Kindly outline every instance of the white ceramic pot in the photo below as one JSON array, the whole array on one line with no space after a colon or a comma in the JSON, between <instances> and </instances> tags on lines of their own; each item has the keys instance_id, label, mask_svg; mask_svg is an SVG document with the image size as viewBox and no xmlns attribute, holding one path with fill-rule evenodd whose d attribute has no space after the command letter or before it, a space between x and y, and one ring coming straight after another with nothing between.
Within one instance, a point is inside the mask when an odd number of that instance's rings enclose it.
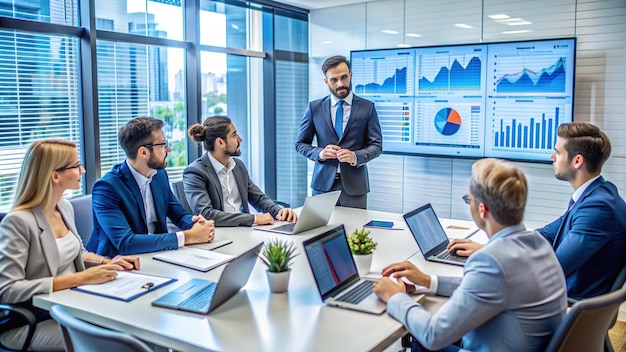
<instances>
[{"instance_id":1,"label":"white ceramic pot","mask_svg":"<svg viewBox=\"0 0 626 352\"><path fill-rule=\"evenodd\" d=\"M282 272L274 272L266 271L267 275L268 282L271 293L282 293L287 291L289 282L289 277L291 270L289 270Z\"/></svg>"},{"instance_id":2,"label":"white ceramic pot","mask_svg":"<svg viewBox=\"0 0 626 352\"><path fill-rule=\"evenodd\" d=\"M371 254L361 255L353 255L358 271L360 275L364 275L370 273L373 255L373 253L369 253Z\"/></svg>"}]
</instances>

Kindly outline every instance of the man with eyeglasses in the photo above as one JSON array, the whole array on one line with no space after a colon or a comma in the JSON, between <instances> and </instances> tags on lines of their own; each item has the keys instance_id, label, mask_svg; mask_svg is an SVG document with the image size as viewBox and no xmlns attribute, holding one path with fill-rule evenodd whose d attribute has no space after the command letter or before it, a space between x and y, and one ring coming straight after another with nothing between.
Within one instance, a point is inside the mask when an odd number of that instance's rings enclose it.
<instances>
[{"instance_id":1,"label":"man with eyeglasses","mask_svg":"<svg viewBox=\"0 0 626 352\"><path fill-rule=\"evenodd\" d=\"M381 300L387 302L387 312L405 326L414 338L412 351L434 350L447 351L467 350L472 351L543 351L566 312L567 304L565 277L549 244L537 232L527 230L522 222L527 198L527 183L523 172L511 163L502 160L486 158L473 163L468 196L463 197L469 205L472 217L477 226L487 233L489 240L483 249L467 259L462 277L450 277L425 274L410 262L392 264L382 270L383 278L374 283L373 290ZM406 286L403 279L428 288L435 294L450 297L435 313L430 313L406 294ZM452 344L461 339L460 347Z\"/></svg>"},{"instance_id":2,"label":"man with eyeglasses","mask_svg":"<svg viewBox=\"0 0 626 352\"><path fill-rule=\"evenodd\" d=\"M199 215L192 216L184 209L170 189L168 176L164 169L167 164L166 159L170 149L162 128L164 124L162 120L149 117L137 117L129 121L118 133L118 139L127 156L125 161L114 166L112 170L94 184L92 198L94 219L92 235L87 245L89 250L110 258L119 254L132 254L175 249L190 244L210 242L214 239L215 231L214 222ZM166 217L182 230L175 233L167 233Z\"/></svg>"},{"instance_id":3,"label":"man with eyeglasses","mask_svg":"<svg viewBox=\"0 0 626 352\"><path fill-rule=\"evenodd\" d=\"M609 292L619 273L626 263L626 204L614 184L604 179L601 175L602 166L611 154L611 144L607 135L596 126L587 122L575 122L561 125L558 129L558 137L552 157L556 179L569 182L575 191L564 214L553 222L538 230L552 245L558 259L567 279L568 296L574 299L590 298ZM451 241L448 249L462 256L467 256L480 249L482 245L466 239Z\"/></svg>"}]
</instances>

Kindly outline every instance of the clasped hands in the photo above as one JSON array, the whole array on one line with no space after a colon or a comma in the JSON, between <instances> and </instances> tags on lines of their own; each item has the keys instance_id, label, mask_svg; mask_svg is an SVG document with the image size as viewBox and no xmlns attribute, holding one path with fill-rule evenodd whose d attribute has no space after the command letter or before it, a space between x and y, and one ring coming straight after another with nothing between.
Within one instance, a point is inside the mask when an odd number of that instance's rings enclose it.
<instances>
[{"instance_id":1,"label":"clasped hands","mask_svg":"<svg viewBox=\"0 0 626 352\"><path fill-rule=\"evenodd\" d=\"M347 149L343 149L336 145L329 144L321 151L319 156L321 160L336 159L340 162L343 162L351 164L356 164L356 157L355 153Z\"/></svg>"},{"instance_id":2,"label":"clasped hands","mask_svg":"<svg viewBox=\"0 0 626 352\"><path fill-rule=\"evenodd\" d=\"M215 229L214 220L207 220L201 215L195 215L191 217L194 224L191 229L183 231L185 238L185 244L205 243L214 241Z\"/></svg>"},{"instance_id":3,"label":"clasped hands","mask_svg":"<svg viewBox=\"0 0 626 352\"><path fill-rule=\"evenodd\" d=\"M397 293L403 293L410 292L403 278L417 285L428 287L430 286L430 276L422 272L413 264L407 261L404 262L392 264L386 267L382 271L383 277L375 282L372 287L373 291L382 301L387 302L391 297Z\"/></svg>"}]
</instances>

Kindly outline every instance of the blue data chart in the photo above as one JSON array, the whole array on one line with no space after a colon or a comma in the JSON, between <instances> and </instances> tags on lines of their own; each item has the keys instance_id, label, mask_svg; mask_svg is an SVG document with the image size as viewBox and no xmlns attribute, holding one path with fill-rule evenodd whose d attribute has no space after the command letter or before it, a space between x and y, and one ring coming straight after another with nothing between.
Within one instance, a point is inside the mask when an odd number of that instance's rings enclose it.
<instances>
[{"instance_id":1,"label":"blue data chart","mask_svg":"<svg viewBox=\"0 0 626 352\"><path fill-rule=\"evenodd\" d=\"M481 71L482 61L480 53L462 54L450 54L446 53L440 54L419 54L417 61L419 76L418 83L419 91L457 91L461 90L472 91L479 91L481 88Z\"/></svg>"},{"instance_id":2,"label":"blue data chart","mask_svg":"<svg viewBox=\"0 0 626 352\"><path fill-rule=\"evenodd\" d=\"M566 91L566 57L558 57L555 63L553 57L544 57L538 56L536 57L495 58L493 67L495 82L495 92L500 93L545 93L549 92L562 93ZM548 66L551 61L553 63Z\"/></svg>"},{"instance_id":3,"label":"blue data chart","mask_svg":"<svg viewBox=\"0 0 626 352\"><path fill-rule=\"evenodd\" d=\"M353 72L359 72L359 76L353 76L352 82L355 94L360 95L378 95L382 94L399 95L413 95L414 57L413 51L407 51L386 55L382 55L371 57L353 57L351 64Z\"/></svg>"}]
</instances>

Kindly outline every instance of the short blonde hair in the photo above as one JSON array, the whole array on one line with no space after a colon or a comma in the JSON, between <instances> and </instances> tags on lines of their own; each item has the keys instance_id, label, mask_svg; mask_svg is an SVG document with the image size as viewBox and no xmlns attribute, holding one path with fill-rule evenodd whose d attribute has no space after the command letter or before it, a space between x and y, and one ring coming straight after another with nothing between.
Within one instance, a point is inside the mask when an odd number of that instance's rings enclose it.
<instances>
[{"instance_id":1,"label":"short blonde hair","mask_svg":"<svg viewBox=\"0 0 626 352\"><path fill-rule=\"evenodd\" d=\"M503 160L490 158L487 158L476 161L472 166L472 177L470 181L470 191L478 203L484 203L492 214L495 221L502 225L507 226L515 225L521 223L523 218L526 204L528 187L524 173L512 163Z\"/></svg>"},{"instance_id":2,"label":"short blonde hair","mask_svg":"<svg viewBox=\"0 0 626 352\"><path fill-rule=\"evenodd\" d=\"M40 206L47 208L52 206L52 189L51 172L70 166L75 155L76 149L76 143L70 141L53 139L35 141L29 147L25 155L18 180L14 203L12 209L17 210L28 209Z\"/></svg>"}]
</instances>

